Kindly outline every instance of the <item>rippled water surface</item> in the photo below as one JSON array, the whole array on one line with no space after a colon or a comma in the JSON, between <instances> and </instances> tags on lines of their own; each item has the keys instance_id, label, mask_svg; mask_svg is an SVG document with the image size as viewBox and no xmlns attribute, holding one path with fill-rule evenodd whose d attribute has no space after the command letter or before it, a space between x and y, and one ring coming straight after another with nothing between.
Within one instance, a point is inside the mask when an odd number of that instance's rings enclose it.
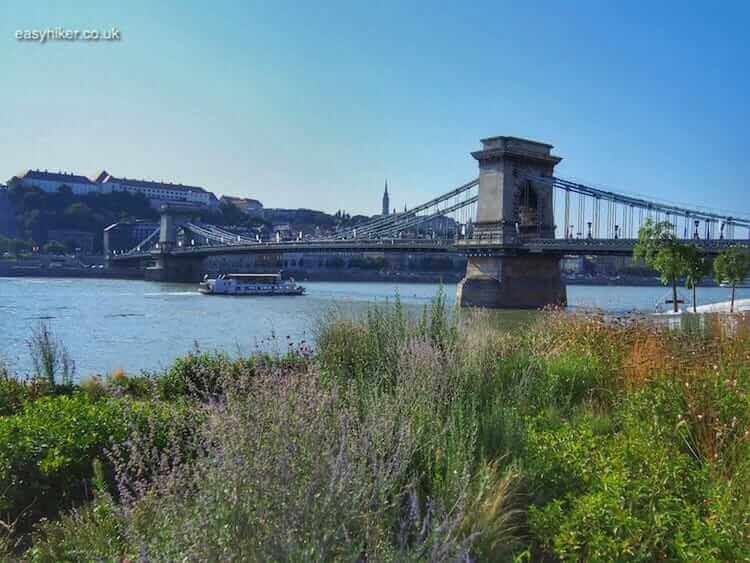
<instances>
[{"instance_id":1,"label":"rippled water surface","mask_svg":"<svg viewBox=\"0 0 750 563\"><path fill-rule=\"evenodd\" d=\"M76 363L78 374L105 373L121 367L127 371L154 370L167 366L174 358L191 350L196 344L202 349L219 349L233 353L275 348L283 350L289 341L311 340L316 322L329 310L336 308L349 312L363 311L370 303L391 300L397 291L408 307L417 309L430 301L441 288L434 284L353 283L307 282L308 295L300 297L237 297L203 296L191 285L119 280L28 278L0 278L0 354L19 375L31 371L26 342L33 328L42 320L47 320L56 334L64 341ZM653 311L655 303L667 293L667 289L656 287L568 286L568 298L572 307L596 307L612 312ZM700 289L699 302L709 303L728 300L729 290L718 288ZM529 312L498 312L501 319L511 324L528 318ZM455 298L455 285L448 285L443 288L450 302ZM737 289L737 298L750 298L750 289Z\"/></svg>"}]
</instances>

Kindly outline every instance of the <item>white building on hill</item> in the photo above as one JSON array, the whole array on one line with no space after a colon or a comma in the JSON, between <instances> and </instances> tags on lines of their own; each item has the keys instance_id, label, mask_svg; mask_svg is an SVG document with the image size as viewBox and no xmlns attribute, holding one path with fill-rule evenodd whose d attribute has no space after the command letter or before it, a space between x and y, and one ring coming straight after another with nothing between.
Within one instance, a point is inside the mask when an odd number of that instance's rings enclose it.
<instances>
[{"instance_id":1,"label":"white building on hill","mask_svg":"<svg viewBox=\"0 0 750 563\"><path fill-rule=\"evenodd\" d=\"M52 172L45 170L28 170L11 178L8 182L9 187L17 186L26 188L35 187L47 193L56 193L64 186L68 187L74 195L85 195L93 193L99 193L104 194L116 192L141 193L149 200L152 206L157 208L164 203L173 203L190 204L200 207L213 207L218 206L218 201L214 194L201 187L146 180L141 180L112 176L107 171L103 171L93 178L66 172Z\"/></svg>"},{"instance_id":2,"label":"white building on hill","mask_svg":"<svg viewBox=\"0 0 750 563\"><path fill-rule=\"evenodd\" d=\"M232 196L222 196L219 203L224 202L233 205L239 209L244 213L251 215L255 213L263 210L263 205L258 199L236 197Z\"/></svg>"},{"instance_id":3,"label":"white building on hill","mask_svg":"<svg viewBox=\"0 0 750 563\"><path fill-rule=\"evenodd\" d=\"M212 207L218 205L218 201L213 193L207 191L201 187L145 180L141 180L126 178L120 178L110 175L107 171L102 171L95 177L94 181L103 187L104 193L123 191L135 194L140 192L147 197L153 206L157 207L164 203L175 203L192 204L202 207Z\"/></svg>"},{"instance_id":4,"label":"white building on hill","mask_svg":"<svg viewBox=\"0 0 750 563\"><path fill-rule=\"evenodd\" d=\"M78 195L86 195L92 193L101 193L101 187L90 179L84 176L65 172L53 172L45 170L27 170L11 178L8 182L9 187L17 186L26 187L36 187L47 193L55 193L59 191L61 187L66 186L70 188L73 194Z\"/></svg>"}]
</instances>

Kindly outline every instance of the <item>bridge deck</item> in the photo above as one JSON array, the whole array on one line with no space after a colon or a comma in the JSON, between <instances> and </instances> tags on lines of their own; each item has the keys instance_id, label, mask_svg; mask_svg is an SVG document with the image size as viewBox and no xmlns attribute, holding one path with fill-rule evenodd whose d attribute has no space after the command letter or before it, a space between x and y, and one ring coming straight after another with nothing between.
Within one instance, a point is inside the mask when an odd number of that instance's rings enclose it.
<instances>
[{"instance_id":1,"label":"bridge deck","mask_svg":"<svg viewBox=\"0 0 750 563\"><path fill-rule=\"evenodd\" d=\"M455 241L418 239L363 240L344 240L303 241L205 246L175 248L167 253L172 256L198 257L218 255L253 253L301 252L305 253L350 252L354 253L363 252L444 252L474 254L521 254L525 253L563 255L631 255L637 240L633 239L532 239L517 245L494 244L490 241L468 240ZM700 240L692 241L706 252L714 254L734 245L749 245L750 241L743 239L733 240ZM157 250L152 252L133 253L111 257L111 261L120 262L146 259L161 252Z\"/></svg>"}]
</instances>

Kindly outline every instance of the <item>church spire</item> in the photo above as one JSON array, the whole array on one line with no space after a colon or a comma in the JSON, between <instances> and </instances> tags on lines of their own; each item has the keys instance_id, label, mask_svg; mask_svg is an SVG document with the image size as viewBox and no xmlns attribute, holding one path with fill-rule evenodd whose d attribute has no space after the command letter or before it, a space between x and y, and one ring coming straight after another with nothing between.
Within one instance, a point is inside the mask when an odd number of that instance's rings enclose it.
<instances>
[{"instance_id":1,"label":"church spire","mask_svg":"<svg viewBox=\"0 0 750 563\"><path fill-rule=\"evenodd\" d=\"M383 196L382 201L382 215L389 215L389 203L388 184L386 178L385 183L385 187Z\"/></svg>"}]
</instances>

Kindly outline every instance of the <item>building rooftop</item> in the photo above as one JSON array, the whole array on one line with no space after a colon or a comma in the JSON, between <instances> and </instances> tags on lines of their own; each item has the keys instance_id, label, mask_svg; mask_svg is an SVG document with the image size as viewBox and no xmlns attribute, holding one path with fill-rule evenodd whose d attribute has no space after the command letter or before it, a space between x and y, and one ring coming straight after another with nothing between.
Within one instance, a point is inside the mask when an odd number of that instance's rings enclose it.
<instances>
[{"instance_id":1,"label":"building rooftop","mask_svg":"<svg viewBox=\"0 0 750 563\"><path fill-rule=\"evenodd\" d=\"M15 176L20 179L64 182L68 182L78 184L91 184L95 183L88 178L84 176L72 173L59 171L58 172L54 172L46 170L37 170L29 169Z\"/></svg>"},{"instance_id":2,"label":"building rooftop","mask_svg":"<svg viewBox=\"0 0 750 563\"><path fill-rule=\"evenodd\" d=\"M197 192L205 193L207 191L202 187L186 185L178 183L164 182L142 179L136 179L121 177L116 177L111 175L105 171L101 171L96 177L96 182L99 183L109 182L110 181L139 187L161 189L172 189Z\"/></svg>"},{"instance_id":3,"label":"building rooftop","mask_svg":"<svg viewBox=\"0 0 750 563\"><path fill-rule=\"evenodd\" d=\"M249 198L234 196L229 196L225 195L221 197L221 199L230 203L235 204L252 203L261 205L261 202L258 200L253 198Z\"/></svg>"},{"instance_id":4,"label":"building rooftop","mask_svg":"<svg viewBox=\"0 0 750 563\"><path fill-rule=\"evenodd\" d=\"M480 139L483 144L491 144L496 143L500 141L510 142L515 141L546 147L551 149L554 148L553 145L546 143L542 142L519 137L511 136L496 136Z\"/></svg>"}]
</instances>

